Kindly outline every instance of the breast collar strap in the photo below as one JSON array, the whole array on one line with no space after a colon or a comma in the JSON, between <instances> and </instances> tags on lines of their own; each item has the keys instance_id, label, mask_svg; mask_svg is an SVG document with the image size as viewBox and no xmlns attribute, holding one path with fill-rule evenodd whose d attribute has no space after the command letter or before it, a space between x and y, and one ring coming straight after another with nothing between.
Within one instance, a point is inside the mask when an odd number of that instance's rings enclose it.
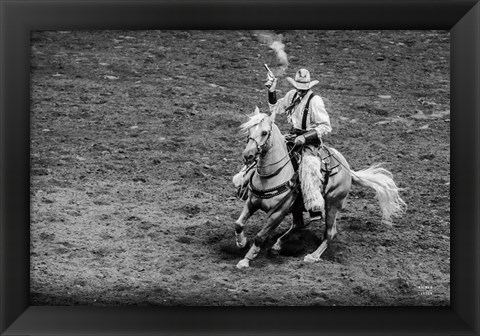
<instances>
[{"instance_id":1,"label":"breast collar strap","mask_svg":"<svg viewBox=\"0 0 480 336\"><path fill-rule=\"evenodd\" d=\"M295 184L293 180L289 180L273 188L262 190L258 189L253 186L253 176L256 174L252 174L250 178L249 184L249 188L252 193L258 197L264 199L266 199L274 197L284 193L293 188Z\"/></svg>"}]
</instances>

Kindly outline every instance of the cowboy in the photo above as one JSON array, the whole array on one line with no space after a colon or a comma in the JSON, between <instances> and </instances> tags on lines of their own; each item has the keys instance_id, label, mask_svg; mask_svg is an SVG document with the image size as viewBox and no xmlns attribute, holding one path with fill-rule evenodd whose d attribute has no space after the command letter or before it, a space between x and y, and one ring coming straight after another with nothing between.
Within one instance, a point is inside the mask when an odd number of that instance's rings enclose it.
<instances>
[{"instance_id":1,"label":"cowboy","mask_svg":"<svg viewBox=\"0 0 480 336\"><path fill-rule=\"evenodd\" d=\"M305 209L309 212L311 221L320 220L324 214L324 199L321 192L323 181L321 173L321 164L318 152L322 144L322 137L331 131L330 120L322 98L312 92L311 88L318 84L317 80L311 81L309 70L301 69L296 72L295 79L287 77L288 81L293 85L294 89L290 90L283 98L277 99L276 94L276 87L277 79L270 70L265 85L268 89L268 96L270 111L278 114L287 113L287 119L292 126L291 132L284 137L292 139L296 146L302 146L302 158L299 169L299 175ZM238 189L247 182L253 170L245 165L233 178L233 183Z\"/></svg>"},{"instance_id":2,"label":"cowboy","mask_svg":"<svg viewBox=\"0 0 480 336\"><path fill-rule=\"evenodd\" d=\"M321 174L321 163L318 152L322 145L322 137L332 130L329 116L327 112L322 98L312 92L312 88L320 82L316 80L311 81L310 72L306 69L299 69L295 75L295 79L287 77L288 82L293 85L294 89L288 91L283 98L277 99L276 94L276 88L277 78L269 71L265 85L268 89L268 99L271 112L275 110L277 114L286 113L288 122L292 125L290 135L286 135L286 138L293 138L296 146L302 146L301 154L302 158L299 168L299 175L304 203L305 209L309 212L311 221L320 220L324 214L324 199L321 192L321 188L323 183L323 178Z\"/></svg>"}]
</instances>

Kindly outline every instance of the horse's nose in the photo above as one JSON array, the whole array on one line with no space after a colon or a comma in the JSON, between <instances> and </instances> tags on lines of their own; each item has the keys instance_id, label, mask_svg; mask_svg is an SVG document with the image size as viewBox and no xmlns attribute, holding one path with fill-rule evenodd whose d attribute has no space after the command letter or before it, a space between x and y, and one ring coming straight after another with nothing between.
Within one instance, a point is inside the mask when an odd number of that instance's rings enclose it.
<instances>
[{"instance_id":1,"label":"horse's nose","mask_svg":"<svg viewBox=\"0 0 480 336\"><path fill-rule=\"evenodd\" d=\"M255 157L255 153L254 150L250 149L246 149L243 153L244 162L249 163L253 161Z\"/></svg>"}]
</instances>

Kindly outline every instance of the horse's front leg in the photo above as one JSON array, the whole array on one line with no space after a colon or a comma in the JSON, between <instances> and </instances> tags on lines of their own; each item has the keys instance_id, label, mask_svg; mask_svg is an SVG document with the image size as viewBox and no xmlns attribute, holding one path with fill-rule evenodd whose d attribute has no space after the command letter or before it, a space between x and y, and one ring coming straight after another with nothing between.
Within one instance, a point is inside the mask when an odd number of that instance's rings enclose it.
<instances>
[{"instance_id":1,"label":"horse's front leg","mask_svg":"<svg viewBox=\"0 0 480 336\"><path fill-rule=\"evenodd\" d=\"M235 224L235 231L236 243L237 247L242 248L246 246L247 242L247 240L244 233L244 227L249 217L251 217L253 214L257 209L253 207L253 205L247 200L241 213Z\"/></svg>"},{"instance_id":2,"label":"horse's front leg","mask_svg":"<svg viewBox=\"0 0 480 336\"><path fill-rule=\"evenodd\" d=\"M243 259L238 262L237 268L245 268L249 267L249 262L255 258L256 258L261 249L262 245L271 232L277 227L288 213L289 207L287 206L280 210L275 213L271 214L271 216L267 218L267 222L263 229L258 232L254 240L253 244Z\"/></svg>"}]
</instances>

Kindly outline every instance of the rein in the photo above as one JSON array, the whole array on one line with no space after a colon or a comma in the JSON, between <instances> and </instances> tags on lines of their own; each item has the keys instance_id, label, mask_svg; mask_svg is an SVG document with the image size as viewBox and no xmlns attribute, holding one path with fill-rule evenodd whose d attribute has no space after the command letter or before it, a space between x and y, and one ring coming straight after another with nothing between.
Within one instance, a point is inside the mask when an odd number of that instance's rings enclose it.
<instances>
[{"instance_id":1,"label":"rein","mask_svg":"<svg viewBox=\"0 0 480 336\"><path fill-rule=\"evenodd\" d=\"M283 157L279 160L273 163L265 165L259 166L261 165L257 165L257 167L256 171L259 176L263 178L266 178L275 176L280 173L287 164L292 160L290 155L296 147L292 147L292 149ZM273 166L279 163L285 159L288 158L284 165L279 168L273 172L268 174L261 174L259 170L259 169ZM270 129L268 137L264 144L260 146L258 142L253 138L249 137L247 138L247 142L251 140L255 142L257 147L257 151L260 153L264 152L271 137L271 133L272 131ZM255 159L255 160L246 172L245 174L257 163L257 159Z\"/></svg>"},{"instance_id":2,"label":"rein","mask_svg":"<svg viewBox=\"0 0 480 336\"><path fill-rule=\"evenodd\" d=\"M271 164L260 166L257 165L257 169L256 171L259 176L263 178L273 177L274 176L280 173L281 170L292 160L290 155L292 152L294 148L292 148L287 154L287 155L283 157L283 158L276 162ZM259 168L263 168L272 166L279 163L280 162L286 158L288 158L288 159L283 166L279 167L277 170L272 173L268 174L262 174L259 172Z\"/></svg>"}]
</instances>

